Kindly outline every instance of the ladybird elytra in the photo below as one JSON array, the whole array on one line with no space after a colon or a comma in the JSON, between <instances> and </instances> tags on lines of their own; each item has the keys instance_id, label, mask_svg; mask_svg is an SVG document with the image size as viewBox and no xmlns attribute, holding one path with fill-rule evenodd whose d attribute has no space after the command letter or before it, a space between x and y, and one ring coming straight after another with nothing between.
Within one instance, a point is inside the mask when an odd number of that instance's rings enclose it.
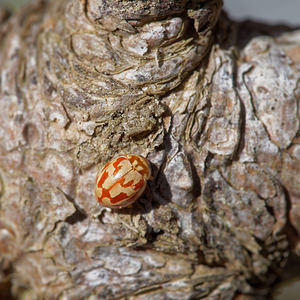
<instances>
[{"instance_id":1,"label":"ladybird elytra","mask_svg":"<svg viewBox=\"0 0 300 300\"><path fill-rule=\"evenodd\" d=\"M142 156L131 154L127 154L125 155L120 155L106 164L104 166L99 172L96 179L95 192L96 198L102 206L113 208L123 208L130 205L134 202L141 196L145 189L147 184L147 180L151 178L151 168L147 159L143 158Z\"/></svg>"}]
</instances>

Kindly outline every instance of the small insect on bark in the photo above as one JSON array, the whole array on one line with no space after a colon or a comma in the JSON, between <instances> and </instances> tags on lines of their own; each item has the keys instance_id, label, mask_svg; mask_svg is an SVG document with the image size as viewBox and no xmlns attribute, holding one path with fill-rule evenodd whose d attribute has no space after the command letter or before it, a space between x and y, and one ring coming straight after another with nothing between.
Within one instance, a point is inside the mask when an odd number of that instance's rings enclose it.
<instances>
[{"instance_id":1,"label":"small insect on bark","mask_svg":"<svg viewBox=\"0 0 300 300\"><path fill-rule=\"evenodd\" d=\"M95 188L95 194L98 201L102 206L113 208L123 208L129 206L141 196L145 189L147 184L147 180L151 178L151 168L148 160L138 155L130 154L121 155L107 163L99 172L97 176Z\"/></svg>"}]
</instances>

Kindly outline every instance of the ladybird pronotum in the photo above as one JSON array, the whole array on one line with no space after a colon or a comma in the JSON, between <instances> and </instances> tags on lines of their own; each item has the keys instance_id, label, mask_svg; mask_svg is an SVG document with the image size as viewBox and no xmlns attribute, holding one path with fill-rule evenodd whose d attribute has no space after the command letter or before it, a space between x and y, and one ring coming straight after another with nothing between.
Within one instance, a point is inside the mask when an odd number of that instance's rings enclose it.
<instances>
[{"instance_id":1,"label":"ladybird pronotum","mask_svg":"<svg viewBox=\"0 0 300 300\"><path fill-rule=\"evenodd\" d=\"M95 188L95 194L97 199L102 206L113 208L123 208L135 202L142 194L146 188L147 182L151 175L151 169L148 160L138 155L127 154L125 155L121 155L106 164L100 171L97 176Z\"/></svg>"}]
</instances>

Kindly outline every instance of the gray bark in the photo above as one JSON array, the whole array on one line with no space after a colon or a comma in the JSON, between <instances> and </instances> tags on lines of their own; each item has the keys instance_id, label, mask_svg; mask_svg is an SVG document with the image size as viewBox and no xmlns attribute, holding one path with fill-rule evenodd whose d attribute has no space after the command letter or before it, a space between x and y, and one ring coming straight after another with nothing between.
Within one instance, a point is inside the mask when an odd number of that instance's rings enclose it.
<instances>
[{"instance_id":1,"label":"gray bark","mask_svg":"<svg viewBox=\"0 0 300 300\"><path fill-rule=\"evenodd\" d=\"M270 287L280 275L290 254L300 255L300 145L299 124L300 32L286 27L271 27L260 24L231 22L221 11L221 0L112 1L90 0L38 1L7 19L4 13L0 13L0 63L1 79L0 102L0 253L0 291L11 287L11 293L18 299L140 299L265 299L270 291ZM94 185L97 172L111 158L124 153L141 154L152 163L153 178L142 197L130 208L111 210L98 205L94 196Z\"/></svg>"}]
</instances>

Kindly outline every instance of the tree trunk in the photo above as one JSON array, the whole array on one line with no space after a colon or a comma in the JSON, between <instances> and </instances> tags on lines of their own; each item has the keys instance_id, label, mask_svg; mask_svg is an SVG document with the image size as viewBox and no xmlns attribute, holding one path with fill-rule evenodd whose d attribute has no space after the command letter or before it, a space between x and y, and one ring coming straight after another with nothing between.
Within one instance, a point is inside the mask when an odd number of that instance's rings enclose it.
<instances>
[{"instance_id":1,"label":"tree trunk","mask_svg":"<svg viewBox=\"0 0 300 300\"><path fill-rule=\"evenodd\" d=\"M248 22L235 24L221 12L222 0L109 1L99 0L54 0L36 2L9 18L4 13L0 13L0 68L1 72L0 111L0 276L2 290L9 288L16 299L140 299L265 299L284 266L290 253L300 254L300 143L299 124L300 32L286 27L272 26ZM109 159L124 153L140 154L150 160L153 176L144 194L132 207L116 210L101 207L94 198L94 185L97 172Z\"/></svg>"}]
</instances>

